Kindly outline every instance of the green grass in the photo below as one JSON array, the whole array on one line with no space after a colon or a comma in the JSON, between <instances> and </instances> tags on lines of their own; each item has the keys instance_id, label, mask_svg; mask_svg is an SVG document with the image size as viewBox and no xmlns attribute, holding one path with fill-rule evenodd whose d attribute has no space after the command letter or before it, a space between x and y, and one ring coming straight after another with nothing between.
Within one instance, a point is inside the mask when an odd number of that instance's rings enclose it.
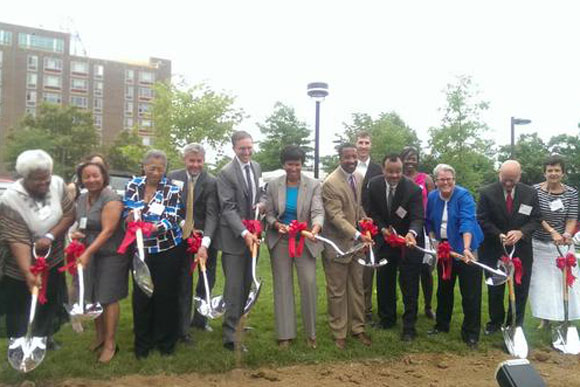
<instances>
[{"instance_id":1,"label":"green grass","mask_svg":"<svg viewBox=\"0 0 580 387\"><path fill-rule=\"evenodd\" d=\"M347 343L347 350L341 351L335 348L327 323L325 283L324 274L320 260L317 267L318 289L317 350L307 348L300 317L297 315L298 337L289 350L279 350L276 344L273 309L272 277L270 263L266 248L262 248L262 257L258 266L259 275L264 280L260 297L246 323L256 329L247 333L244 340L250 351L237 362L234 354L222 348L221 320L210 321L214 331L210 333L191 329L196 344L192 347L179 346L174 357L161 357L156 351L145 360L137 361L133 354L132 311L129 297L123 301L118 337L120 352L110 364L105 366L96 363L96 356L87 349L93 339L94 332L91 324L86 324L87 328L83 334L74 333L69 324L62 327L56 338L62 345L62 349L55 352L48 352L43 364L31 373L24 375L13 370L6 360L0 361L0 382L13 384L28 380L38 383L54 382L73 377L97 379L110 378L130 374L175 374L192 372L209 373L225 372L237 366L253 368L262 366L275 367L299 363L307 364L375 358L396 358L408 353L429 352L450 352L472 356L477 354L467 350L460 337L460 327L462 320L461 299L457 285L451 333L430 337L425 332L433 326L433 322L424 317L422 295L420 299L417 327L419 336L414 342L402 344L399 338L401 329L402 300L399 293L399 308L397 329L386 331L368 328L373 340L373 347L367 348L351 339ZM537 321L529 316L526 322L526 334L531 348L548 347L551 340L548 333L535 330ZM501 348L503 340L500 333L488 338L482 334L479 352L484 353L491 348ZM482 326L487 320L487 290L483 289ZM218 278L215 290L217 295L223 288L223 278L220 261L218 265ZM7 346L6 339L1 339L0 347L5 350ZM299 312L299 297L296 297L296 307ZM376 309L376 296L373 300ZM295 282L296 293L299 288Z\"/></svg>"}]
</instances>

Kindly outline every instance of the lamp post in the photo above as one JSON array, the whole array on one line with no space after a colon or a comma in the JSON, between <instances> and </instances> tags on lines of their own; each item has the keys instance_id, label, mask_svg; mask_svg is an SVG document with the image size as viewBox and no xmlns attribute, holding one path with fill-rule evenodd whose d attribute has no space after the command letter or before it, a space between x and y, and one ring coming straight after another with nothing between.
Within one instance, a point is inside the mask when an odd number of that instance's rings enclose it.
<instances>
[{"instance_id":1,"label":"lamp post","mask_svg":"<svg viewBox=\"0 0 580 387\"><path fill-rule=\"evenodd\" d=\"M511 129L511 154L510 158L514 160L515 154L515 125L523 125L531 123L531 119L527 119L515 118L512 115L510 123Z\"/></svg>"},{"instance_id":2,"label":"lamp post","mask_svg":"<svg viewBox=\"0 0 580 387\"><path fill-rule=\"evenodd\" d=\"M317 180L319 177L319 159L320 137L319 133L320 129L320 104L328 94L328 84L321 82L314 82L307 85L307 94L314 99L316 104L315 123L315 135L314 176Z\"/></svg>"}]
</instances>

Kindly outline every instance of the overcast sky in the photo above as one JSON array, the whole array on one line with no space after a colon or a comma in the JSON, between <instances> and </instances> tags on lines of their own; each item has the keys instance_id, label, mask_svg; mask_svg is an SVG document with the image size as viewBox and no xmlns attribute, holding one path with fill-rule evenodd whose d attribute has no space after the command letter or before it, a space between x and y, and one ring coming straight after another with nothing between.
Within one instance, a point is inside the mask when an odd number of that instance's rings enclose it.
<instances>
[{"instance_id":1,"label":"overcast sky","mask_svg":"<svg viewBox=\"0 0 580 387\"><path fill-rule=\"evenodd\" d=\"M237 104L251 116L239 127L257 135L256 121L262 121L271 112L275 102L280 101L295 108L299 118L314 126L314 103L306 94L306 84L315 81L329 82L330 96L323 102L321 121L322 154L332 153L331 139L355 111L376 115L381 112L396 111L419 135L425 145L427 141L427 129L440 123L445 86L461 73L471 75L491 107L484 118L491 128L491 134L498 144L508 144L510 115L531 119L533 124L518 127L517 133L539 132L544 139L559 133L577 134L580 117L580 7L576 1L362 1L271 0L265 1L179 1L75 0L10 1L4 0L0 20L4 22L60 30L71 28L71 20L90 56L116 60L146 60L150 55L172 60L174 74L182 76L191 84L206 80L212 87L237 95Z\"/></svg>"}]
</instances>

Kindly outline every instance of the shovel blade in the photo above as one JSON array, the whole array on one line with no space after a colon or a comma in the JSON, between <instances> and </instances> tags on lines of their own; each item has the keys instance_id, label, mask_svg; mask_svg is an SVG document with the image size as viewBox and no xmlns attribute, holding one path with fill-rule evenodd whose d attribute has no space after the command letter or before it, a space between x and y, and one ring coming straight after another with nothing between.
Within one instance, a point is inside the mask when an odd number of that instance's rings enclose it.
<instances>
[{"instance_id":1,"label":"shovel blade","mask_svg":"<svg viewBox=\"0 0 580 387\"><path fill-rule=\"evenodd\" d=\"M64 306L71 319L75 321L88 321L93 320L100 316L103 312L103 308L100 303L90 304L84 304L84 310L82 310L80 305L78 302L73 304L64 304Z\"/></svg>"},{"instance_id":2,"label":"shovel blade","mask_svg":"<svg viewBox=\"0 0 580 387\"><path fill-rule=\"evenodd\" d=\"M137 285L144 292L146 296L151 297L154 291L154 287L150 272L148 266L136 255L134 255L133 260L133 276Z\"/></svg>"},{"instance_id":3,"label":"shovel blade","mask_svg":"<svg viewBox=\"0 0 580 387\"><path fill-rule=\"evenodd\" d=\"M580 354L580 339L576 327L570 326L565 326L563 325L556 328L553 337L553 347L557 350L565 354L570 354L575 355Z\"/></svg>"},{"instance_id":4,"label":"shovel blade","mask_svg":"<svg viewBox=\"0 0 580 387\"><path fill-rule=\"evenodd\" d=\"M523 359L527 358L528 352L528 347L527 342L525 336L521 327L502 327L503 337L504 335L504 341L506 348L511 355L515 357Z\"/></svg>"},{"instance_id":5,"label":"shovel blade","mask_svg":"<svg viewBox=\"0 0 580 387\"><path fill-rule=\"evenodd\" d=\"M223 296L219 295L221 296L216 296L211 299L212 313L211 317L209 318L215 319L219 318L225 314L226 308L225 299L224 301Z\"/></svg>"},{"instance_id":6,"label":"shovel blade","mask_svg":"<svg viewBox=\"0 0 580 387\"><path fill-rule=\"evenodd\" d=\"M44 360L46 353L46 347L47 337L33 337L29 338L25 337L20 337L18 338L10 338L8 348L8 360L11 366L16 370L20 372L27 373L33 370Z\"/></svg>"},{"instance_id":7,"label":"shovel blade","mask_svg":"<svg viewBox=\"0 0 580 387\"><path fill-rule=\"evenodd\" d=\"M259 296L261 290L262 284L260 281L257 285L252 283L252 287L250 291L247 299L246 304L243 310L243 315L247 314L249 312L256 302Z\"/></svg>"}]
</instances>

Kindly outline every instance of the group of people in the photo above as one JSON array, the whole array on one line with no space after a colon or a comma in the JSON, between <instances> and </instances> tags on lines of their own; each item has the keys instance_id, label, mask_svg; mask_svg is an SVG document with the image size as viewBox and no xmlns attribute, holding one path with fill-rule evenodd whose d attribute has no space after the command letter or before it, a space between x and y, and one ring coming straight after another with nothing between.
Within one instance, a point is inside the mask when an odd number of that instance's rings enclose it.
<instances>
[{"instance_id":1,"label":"group of people","mask_svg":"<svg viewBox=\"0 0 580 387\"><path fill-rule=\"evenodd\" d=\"M68 299L63 268L66 236L85 246L77 261L83 265L86 301L103 305L104 313L95 320L95 339L90 349L98 352L98 361L108 364L118 351L115 338L120 311L119 301L127 297L131 251L119 253L124 237L139 220L149 225L144 235L145 261L155 288L152 297L135 284L132 295L135 357L146 358L153 349L170 356L179 342L191 343L190 327L211 330L206 317L192 307L194 294L204 300L205 290L202 280L195 287L191 270L196 262L207 269L210 290L215 282L219 250L224 276L223 348L246 351L236 336L252 283L252 251L261 241L261 228L254 221L262 218L272 267L276 338L281 349L290 346L297 337L294 283L294 265L298 279L302 321L308 347L316 348L317 304L316 258L321 254L326 283L328 323L337 348L344 349L351 338L365 346L373 345L366 328L393 329L397 324L397 277L404 305L401 340L415 340L420 290L422 286L425 315L436 322L429 334L449 333L454 301L455 281L459 279L463 311L462 338L469 347L477 348L481 327L482 270L471 262L477 259L493 267L512 246L523 266L516 287L516 325L522 325L529 292L533 315L546 323L563 319L561 270L556 265L557 245L573 250L572 238L578 217L578 190L562 183L566 168L563 159L553 156L544 163L545 181L532 187L520 183L521 166L512 159L501 164L498 182L482 188L478 204L468 190L456 184L454 167L439 163L431 176L418 171L419 152L410 146L398 154L387 154L380 164L370 160L371 138L367 132L358 133L355 144L342 144L338 150L340 165L321 182L301 172L307 155L297 146L285 146L279 159L285 174L269 182L265 188L260 186L261 168L252 158L253 141L249 132L237 131L231 137L235 157L214 177L204 169L205 149L197 143L183 148L183 169L167 172L167 155L157 150L148 151L143 160L143 174L128 182L123 199L110 187L106 160L100 155L92 155L77 167L76 185L68 189L62 179L52 174L52 158L42 150L24 151L15 162L19 179L0 197L0 240L4 254L0 291L8 296L5 308L8 337L22 337L26 329L32 289L40 288L45 300L39 305L34 329L35 335L49 337L49 348L58 346L52 338L64 320L62 304ZM511 321L504 308L504 286L489 286L489 320L483 332L492 334ZM361 266L356 254L337 254L336 250L351 251L361 244L373 250L378 260L386 259L386 265L378 267ZM461 258L438 263L416 247L438 250L443 242ZM570 288L570 319L580 319L580 286L573 282ZM437 266L437 309L432 308L433 272ZM47 267L41 273L33 256L46 256ZM374 318L372 296L376 285L378 321ZM190 252L192 237L201 239L195 255ZM319 235L336 243L334 247L319 240Z\"/></svg>"}]
</instances>

